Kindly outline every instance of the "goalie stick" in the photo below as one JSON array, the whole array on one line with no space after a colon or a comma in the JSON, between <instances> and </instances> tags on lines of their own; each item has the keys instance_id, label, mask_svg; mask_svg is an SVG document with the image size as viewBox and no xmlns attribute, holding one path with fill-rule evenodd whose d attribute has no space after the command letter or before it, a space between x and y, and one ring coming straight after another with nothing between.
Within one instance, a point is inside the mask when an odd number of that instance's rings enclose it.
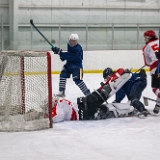
<instances>
[{"instance_id":1,"label":"goalie stick","mask_svg":"<svg viewBox=\"0 0 160 160\"><path fill-rule=\"evenodd\" d=\"M32 20L31 18L30 23L38 32L48 43L49 45L50 43L51 47L53 47L54 49L54 47L50 41L49 43L49 41L40 31L34 24L33 22L33 18Z\"/></svg>"},{"instance_id":2,"label":"goalie stick","mask_svg":"<svg viewBox=\"0 0 160 160\"><path fill-rule=\"evenodd\" d=\"M146 97L143 96L143 100L146 107L147 106L149 105L148 100L160 103L160 101L156 100Z\"/></svg>"}]
</instances>

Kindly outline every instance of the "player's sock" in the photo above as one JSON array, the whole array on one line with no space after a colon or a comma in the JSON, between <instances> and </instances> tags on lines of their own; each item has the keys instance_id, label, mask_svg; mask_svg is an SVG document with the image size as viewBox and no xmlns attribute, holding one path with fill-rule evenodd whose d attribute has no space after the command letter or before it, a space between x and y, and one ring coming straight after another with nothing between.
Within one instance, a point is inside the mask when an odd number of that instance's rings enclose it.
<instances>
[{"instance_id":1,"label":"player's sock","mask_svg":"<svg viewBox=\"0 0 160 160\"><path fill-rule=\"evenodd\" d=\"M66 86L66 78L60 78L59 85L59 90L61 91L65 90Z\"/></svg>"},{"instance_id":2,"label":"player's sock","mask_svg":"<svg viewBox=\"0 0 160 160\"><path fill-rule=\"evenodd\" d=\"M156 104L154 109L153 110L154 113L157 114L158 114L160 109L160 105Z\"/></svg>"},{"instance_id":3,"label":"player's sock","mask_svg":"<svg viewBox=\"0 0 160 160\"><path fill-rule=\"evenodd\" d=\"M77 83L78 86L85 96L89 94L90 94L90 90L89 90L83 81L81 81L78 85Z\"/></svg>"}]
</instances>

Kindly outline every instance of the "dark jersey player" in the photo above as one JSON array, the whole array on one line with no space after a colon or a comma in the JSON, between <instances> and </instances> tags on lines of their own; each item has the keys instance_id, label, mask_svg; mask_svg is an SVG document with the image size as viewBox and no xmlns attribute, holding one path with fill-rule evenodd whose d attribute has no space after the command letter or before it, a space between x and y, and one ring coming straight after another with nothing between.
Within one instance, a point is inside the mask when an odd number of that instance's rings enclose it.
<instances>
[{"instance_id":1,"label":"dark jersey player","mask_svg":"<svg viewBox=\"0 0 160 160\"><path fill-rule=\"evenodd\" d=\"M83 80L83 67L82 63L83 59L83 50L81 46L78 42L79 38L77 34L71 34L69 38L69 41L67 45L67 51L65 52L60 49L61 48L56 47L52 48L52 52L53 50L54 54L58 54L59 55L61 60L64 61L66 60L66 64L64 65L62 70L60 74L59 89L59 93L56 95L60 97L65 97L66 84L67 78L70 78L71 74L74 82L80 89L83 93L84 95L88 95L90 92L90 91L87 87Z\"/></svg>"}]
</instances>

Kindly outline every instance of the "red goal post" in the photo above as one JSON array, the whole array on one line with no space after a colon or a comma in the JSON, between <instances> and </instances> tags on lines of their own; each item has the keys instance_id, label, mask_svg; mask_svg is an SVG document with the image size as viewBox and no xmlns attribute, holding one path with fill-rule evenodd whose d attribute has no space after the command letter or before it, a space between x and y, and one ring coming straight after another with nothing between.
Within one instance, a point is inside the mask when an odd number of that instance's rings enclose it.
<instances>
[{"instance_id":1,"label":"red goal post","mask_svg":"<svg viewBox=\"0 0 160 160\"><path fill-rule=\"evenodd\" d=\"M52 87L51 64L51 56L49 52L29 51L13 51L2 51L0 54L0 131L26 131L39 130L53 127L52 126Z\"/></svg>"}]
</instances>

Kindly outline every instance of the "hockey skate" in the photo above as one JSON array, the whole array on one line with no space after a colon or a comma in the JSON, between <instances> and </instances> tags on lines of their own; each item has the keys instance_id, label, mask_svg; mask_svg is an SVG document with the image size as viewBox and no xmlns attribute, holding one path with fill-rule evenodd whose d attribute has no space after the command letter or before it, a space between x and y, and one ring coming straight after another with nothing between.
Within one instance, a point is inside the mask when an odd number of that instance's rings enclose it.
<instances>
[{"instance_id":1,"label":"hockey skate","mask_svg":"<svg viewBox=\"0 0 160 160\"><path fill-rule=\"evenodd\" d=\"M63 97L61 98L65 97L65 92L63 91L61 91L57 94L55 95L58 97Z\"/></svg>"},{"instance_id":2,"label":"hockey skate","mask_svg":"<svg viewBox=\"0 0 160 160\"><path fill-rule=\"evenodd\" d=\"M141 118L146 117L152 114L147 110L146 109L143 111L139 113L141 114L138 114L138 117Z\"/></svg>"},{"instance_id":3,"label":"hockey skate","mask_svg":"<svg viewBox=\"0 0 160 160\"><path fill-rule=\"evenodd\" d=\"M157 114L158 114L160 109L160 105L158 105L156 104L154 109L153 110L154 113Z\"/></svg>"},{"instance_id":4,"label":"hockey skate","mask_svg":"<svg viewBox=\"0 0 160 160\"><path fill-rule=\"evenodd\" d=\"M129 117L132 116L138 115L138 110L134 108L134 110L128 114Z\"/></svg>"},{"instance_id":5,"label":"hockey skate","mask_svg":"<svg viewBox=\"0 0 160 160\"><path fill-rule=\"evenodd\" d=\"M146 116L150 115L150 112L148 110L144 110L144 111L140 113L144 114L144 116Z\"/></svg>"}]
</instances>

